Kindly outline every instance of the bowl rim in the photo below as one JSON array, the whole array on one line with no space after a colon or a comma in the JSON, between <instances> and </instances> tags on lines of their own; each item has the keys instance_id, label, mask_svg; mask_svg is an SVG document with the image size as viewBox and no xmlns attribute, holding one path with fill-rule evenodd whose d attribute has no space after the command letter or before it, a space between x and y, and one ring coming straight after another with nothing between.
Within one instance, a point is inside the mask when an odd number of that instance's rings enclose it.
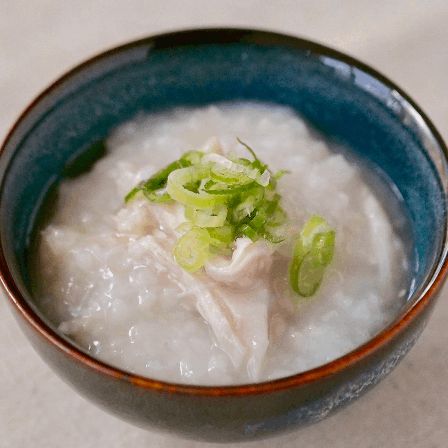
<instances>
[{"instance_id":1,"label":"bowl rim","mask_svg":"<svg viewBox=\"0 0 448 448\"><path fill-rule=\"evenodd\" d=\"M74 343L50 327L27 301L16 284L7 264L2 242L0 240L0 281L10 301L23 320L45 341L74 360L104 376L123 380L141 388L172 393L211 397L228 396L256 395L305 386L316 381L323 380L349 369L378 353L391 341L411 326L434 301L448 274L447 242L445 235L440 258L428 278L419 298L410 307L406 307L388 326L370 340L341 357L312 369L286 377L264 382L224 386L207 386L165 382L134 374L101 361L89 355ZM407 102L421 118L444 155L446 163L448 156L448 150L440 134L431 121L417 104L404 91L385 76L366 64L344 53L313 41L299 37L265 30L225 27L227 28L194 28L157 34L116 46L87 59L64 74L42 91L22 112L9 131L0 149L0 158L4 156L5 150L30 113L43 101L75 76L120 53L125 53L143 46L149 51L199 44L209 44L224 45L231 43L247 42L252 44L282 46L290 48L306 50L318 56L328 56L364 72L396 92Z\"/></svg>"}]
</instances>

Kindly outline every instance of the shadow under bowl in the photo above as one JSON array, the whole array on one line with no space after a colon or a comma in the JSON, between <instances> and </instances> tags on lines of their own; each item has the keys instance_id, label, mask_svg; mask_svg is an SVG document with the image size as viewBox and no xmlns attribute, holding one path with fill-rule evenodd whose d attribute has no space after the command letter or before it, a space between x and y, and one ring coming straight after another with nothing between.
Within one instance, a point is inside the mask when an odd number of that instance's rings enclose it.
<instances>
[{"instance_id":1,"label":"shadow under bowl","mask_svg":"<svg viewBox=\"0 0 448 448\"><path fill-rule=\"evenodd\" d=\"M35 349L57 374L83 395L106 410L138 426L191 438L221 442L253 440L286 432L317 421L346 405L373 387L393 369L414 344L425 326L447 273L446 251L447 213L447 170L446 147L431 122L403 91L369 67L343 54L302 39L262 31L227 29L213 29L178 32L147 38L109 51L84 63L61 78L34 101L19 119L4 143L0 158L1 191L0 254L1 280L20 326ZM101 142L118 125L142 111L154 113L178 106L200 106L221 101L258 101L292 107L323 133L347 145L360 157L370 161L386 174L397 188L409 215L413 232L412 251L418 263L412 295L399 316L377 336L347 355L318 368L286 378L258 384L226 387L197 387L166 383L133 375L96 360L56 330L37 307L30 291L28 252L38 211L46 195L61 178L79 173L101 154Z\"/></svg>"}]
</instances>

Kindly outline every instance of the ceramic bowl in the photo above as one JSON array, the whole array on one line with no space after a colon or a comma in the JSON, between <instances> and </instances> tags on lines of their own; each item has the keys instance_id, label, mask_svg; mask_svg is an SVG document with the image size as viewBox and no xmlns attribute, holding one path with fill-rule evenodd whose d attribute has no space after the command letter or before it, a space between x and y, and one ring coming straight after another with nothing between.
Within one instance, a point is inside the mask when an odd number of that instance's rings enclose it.
<instances>
[{"instance_id":1,"label":"ceramic bowl","mask_svg":"<svg viewBox=\"0 0 448 448\"><path fill-rule=\"evenodd\" d=\"M250 30L213 29L177 32L148 38L113 49L82 64L61 78L37 98L18 120L3 145L0 158L1 191L0 254L1 280L20 326L34 348L56 373L81 394L109 412L138 426L197 439L225 442L258 439L294 430L328 416L371 389L395 367L418 339L428 320L447 272L447 170L446 147L432 124L419 108L401 89L369 67L343 54L308 41L279 34ZM419 264L413 287L414 293L397 318L377 336L345 356L313 370L271 382L230 387L195 387L162 382L134 375L94 359L58 332L39 311L31 294L27 258L36 216L46 194L62 177L75 175L100 155L101 142L118 125L141 111L154 112L176 106L192 106L239 100L254 100L292 107L325 134L348 145L360 156L375 163L395 184L409 213L410 224L415 230L410 244Z\"/></svg>"}]
</instances>

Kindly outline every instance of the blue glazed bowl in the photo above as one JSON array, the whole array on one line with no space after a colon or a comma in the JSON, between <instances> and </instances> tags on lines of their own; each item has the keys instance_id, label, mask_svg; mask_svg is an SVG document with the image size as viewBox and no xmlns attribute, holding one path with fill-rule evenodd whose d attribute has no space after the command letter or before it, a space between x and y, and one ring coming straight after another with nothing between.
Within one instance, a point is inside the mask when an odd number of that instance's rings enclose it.
<instances>
[{"instance_id":1,"label":"blue glazed bowl","mask_svg":"<svg viewBox=\"0 0 448 448\"><path fill-rule=\"evenodd\" d=\"M108 411L138 426L196 439L225 442L257 439L294 430L331 414L373 387L393 369L414 344L425 326L447 273L447 150L436 129L413 101L395 85L372 69L349 57L311 42L288 36L252 30L215 29L178 32L144 39L107 52L86 62L65 75L35 100L19 119L4 143L0 157L1 188L0 193L0 275L14 313L22 329L35 349L56 373L83 395ZM98 361L56 331L36 306L30 291L27 258L36 218L45 196L62 177L75 175L100 155L102 141L115 127L141 111L155 112L176 106L191 106L234 100L254 100L292 107L325 134L350 146L360 157L370 161L386 173L397 187L409 214L409 224L414 230L410 245L418 265L412 296L397 318L372 340L345 356L313 370L275 381L258 384L227 387L196 387L165 383L137 376Z\"/></svg>"}]
</instances>

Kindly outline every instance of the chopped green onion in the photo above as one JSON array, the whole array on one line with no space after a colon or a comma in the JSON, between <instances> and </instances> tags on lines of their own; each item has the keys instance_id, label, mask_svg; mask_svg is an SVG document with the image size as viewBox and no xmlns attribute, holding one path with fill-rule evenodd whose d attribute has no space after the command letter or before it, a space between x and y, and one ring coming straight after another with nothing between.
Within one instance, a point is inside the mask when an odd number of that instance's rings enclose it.
<instances>
[{"instance_id":1,"label":"chopped green onion","mask_svg":"<svg viewBox=\"0 0 448 448\"><path fill-rule=\"evenodd\" d=\"M267 218L267 214L262 210L260 209L256 211L254 216L250 221L249 225L256 231L258 231L265 223Z\"/></svg>"},{"instance_id":2,"label":"chopped green onion","mask_svg":"<svg viewBox=\"0 0 448 448\"><path fill-rule=\"evenodd\" d=\"M141 183L127 194L125 198L126 203L130 201L138 192L143 191L149 200L148 196L151 193L165 188L169 174L170 174L174 171L191 165L189 161L181 159L172 163L163 169L154 174L151 178L146 181L141 182Z\"/></svg>"},{"instance_id":3,"label":"chopped green onion","mask_svg":"<svg viewBox=\"0 0 448 448\"><path fill-rule=\"evenodd\" d=\"M261 206L265 198L265 190L261 186L257 185L255 187L245 192L240 196L238 204L234 206L233 210L232 217L235 222L239 222L247 216L251 215L257 208Z\"/></svg>"},{"instance_id":4,"label":"chopped green onion","mask_svg":"<svg viewBox=\"0 0 448 448\"><path fill-rule=\"evenodd\" d=\"M199 227L205 228L212 227L220 227L224 225L227 215L227 207L224 205L219 205L210 209L194 209L191 219L194 224Z\"/></svg>"},{"instance_id":5,"label":"chopped green onion","mask_svg":"<svg viewBox=\"0 0 448 448\"><path fill-rule=\"evenodd\" d=\"M333 257L334 249L335 233L324 219L317 215L313 215L307 222L299 234L292 256L292 260L289 269L289 274L290 284L293 290L298 294L305 297L309 297L315 293L319 287L324 274L325 269L331 261Z\"/></svg>"},{"instance_id":6,"label":"chopped green onion","mask_svg":"<svg viewBox=\"0 0 448 448\"><path fill-rule=\"evenodd\" d=\"M253 187L257 185L256 182L249 179L249 182L239 184L235 184L229 183L228 184L221 182L217 182L210 180L203 185L202 191L206 192L206 193L214 195L219 194L232 195L240 193Z\"/></svg>"},{"instance_id":7,"label":"chopped green onion","mask_svg":"<svg viewBox=\"0 0 448 448\"><path fill-rule=\"evenodd\" d=\"M186 188L187 184L199 181L209 176L209 168L204 166L192 166L174 171L168 176L167 191L172 198L185 205L197 208L209 208L221 204L225 204L227 200L226 195L211 195L203 191L194 192Z\"/></svg>"},{"instance_id":8,"label":"chopped green onion","mask_svg":"<svg viewBox=\"0 0 448 448\"><path fill-rule=\"evenodd\" d=\"M243 224L237 229L238 231L238 233L240 233L249 238L254 242L258 239L257 231L247 224Z\"/></svg>"},{"instance_id":9,"label":"chopped green onion","mask_svg":"<svg viewBox=\"0 0 448 448\"><path fill-rule=\"evenodd\" d=\"M279 244L279 243L284 241L285 239L284 237L275 235L269 231L264 227L262 227L257 234L261 236L261 237L274 244Z\"/></svg>"},{"instance_id":10,"label":"chopped green onion","mask_svg":"<svg viewBox=\"0 0 448 448\"><path fill-rule=\"evenodd\" d=\"M184 215L187 220L192 221L193 217L193 214L196 209L195 208L190 206L186 206L185 208Z\"/></svg>"},{"instance_id":11,"label":"chopped green onion","mask_svg":"<svg viewBox=\"0 0 448 448\"><path fill-rule=\"evenodd\" d=\"M267 189L270 190L274 190L276 189L278 180L286 174L288 174L291 172L287 170L279 170L270 177L270 180L268 186L267 184Z\"/></svg>"},{"instance_id":12,"label":"chopped green onion","mask_svg":"<svg viewBox=\"0 0 448 448\"><path fill-rule=\"evenodd\" d=\"M201 269L208 260L210 256L209 248L210 242L210 237L207 231L198 227L193 227L179 239L174 249L174 256L179 265L189 272L192 272Z\"/></svg>"},{"instance_id":13,"label":"chopped green onion","mask_svg":"<svg viewBox=\"0 0 448 448\"><path fill-rule=\"evenodd\" d=\"M278 170L278 171L274 173L273 178L276 180L278 180L286 174L288 174L292 173L288 170Z\"/></svg>"},{"instance_id":14,"label":"chopped green onion","mask_svg":"<svg viewBox=\"0 0 448 448\"><path fill-rule=\"evenodd\" d=\"M254 159L253 165L255 169L256 168L261 169L261 171L265 171L263 170L267 169L267 165L263 165L258 158L255 153L248 145L243 142L238 138L237 137L238 142L242 145L246 147L253 157Z\"/></svg>"},{"instance_id":15,"label":"chopped green onion","mask_svg":"<svg viewBox=\"0 0 448 448\"><path fill-rule=\"evenodd\" d=\"M249 178L249 173L256 177L258 170L254 172L253 168L247 168L249 166L238 163L240 161L233 161L221 155L214 153L210 153L205 156L203 160L203 164L209 164L211 172L211 177L215 179L230 183L235 182L244 181Z\"/></svg>"},{"instance_id":16,"label":"chopped green onion","mask_svg":"<svg viewBox=\"0 0 448 448\"><path fill-rule=\"evenodd\" d=\"M219 227L212 227L207 229L208 232L211 238L219 241L226 244L228 246L234 241L235 237L235 227L227 224Z\"/></svg>"},{"instance_id":17,"label":"chopped green onion","mask_svg":"<svg viewBox=\"0 0 448 448\"><path fill-rule=\"evenodd\" d=\"M314 261L316 261L311 252L308 252L301 261L298 258L293 261L293 266L290 271L290 279L292 283L293 290L298 294L304 297L310 297L316 292L319 287L322 280L325 269L319 264ZM294 278L291 278L293 273Z\"/></svg>"},{"instance_id":18,"label":"chopped green onion","mask_svg":"<svg viewBox=\"0 0 448 448\"><path fill-rule=\"evenodd\" d=\"M201 151L189 151L182 156L180 160L185 161L191 165L196 165L200 164L205 153Z\"/></svg>"},{"instance_id":19,"label":"chopped green onion","mask_svg":"<svg viewBox=\"0 0 448 448\"><path fill-rule=\"evenodd\" d=\"M141 188L139 184L138 186L134 187L125 197L125 203L127 203L137 195L141 190Z\"/></svg>"},{"instance_id":20,"label":"chopped green onion","mask_svg":"<svg viewBox=\"0 0 448 448\"><path fill-rule=\"evenodd\" d=\"M335 230L330 231L325 233L320 233L316 234L313 240L312 248L310 252L313 256L317 263L324 267L328 266L332 259L334 254Z\"/></svg>"},{"instance_id":21,"label":"chopped green onion","mask_svg":"<svg viewBox=\"0 0 448 448\"><path fill-rule=\"evenodd\" d=\"M191 272L202 268L215 253L228 254L236 238L243 236L249 237L253 241L263 239L276 245L284 240L283 236L272 233L271 228L283 225L288 217L281 205L281 196L276 191L277 181L289 171L281 170L272 175L267 165L263 164L250 147L238 139L239 143L246 147L253 157L253 161L244 158L226 157L216 153L206 153L199 151L189 151L179 159L156 173L148 180L140 183L125 196L126 203L139 194L154 203L165 203L176 201L184 205L186 222L181 224L176 230L182 234L174 248L174 256L180 266ZM291 288L297 293L303 296L312 295L320 285L325 269L333 258L335 233L321 216L313 215L305 225L297 238L289 271Z\"/></svg>"},{"instance_id":22,"label":"chopped green onion","mask_svg":"<svg viewBox=\"0 0 448 448\"><path fill-rule=\"evenodd\" d=\"M172 202L172 199L168 193L162 191L164 191L165 190L148 191L145 189L143 189L142 192L145 198L149 200L152 203L167 203Z\"/></svg>"},{"instance_id":23,"label":"chopped green onion","mask_svg":"<svg viewBox=\"0 0 448 448\"><path fill-rule=\"evenodd\" d=\"M211 153L206 155L203 159L203 163L210 165L210 176L214 179L227 183L232 183L247 184L252 180L265 187L269 182L270 178L270 174L266 167L255 162L241 163L242 159L231 160L218 154Z\"/></svg>"},{"instance_id":24,"label":"chopped green onion","mask_svg":"<svg viewBox=\"0 0 448 448\"><path fill-rule=\"evenodd\" d=\"M282 207L278 206L277 207L274 212L270 215L269 216L267 221L266 224L267 225L271 227L277 227L282 225L286 222L287 218L287 214Z\"/></svg>"},{"instance_id":25,"label":"chopped green onion","mask_svg":"<svg viewBox=\"0 0 448 448\"><path fill-rule=\"evenodd\" d=\"M193 227L191 222L189 221L188 221L180 224L175 230L178 232L183 234L189 231Z\"/></svg>"}]
</instances>

